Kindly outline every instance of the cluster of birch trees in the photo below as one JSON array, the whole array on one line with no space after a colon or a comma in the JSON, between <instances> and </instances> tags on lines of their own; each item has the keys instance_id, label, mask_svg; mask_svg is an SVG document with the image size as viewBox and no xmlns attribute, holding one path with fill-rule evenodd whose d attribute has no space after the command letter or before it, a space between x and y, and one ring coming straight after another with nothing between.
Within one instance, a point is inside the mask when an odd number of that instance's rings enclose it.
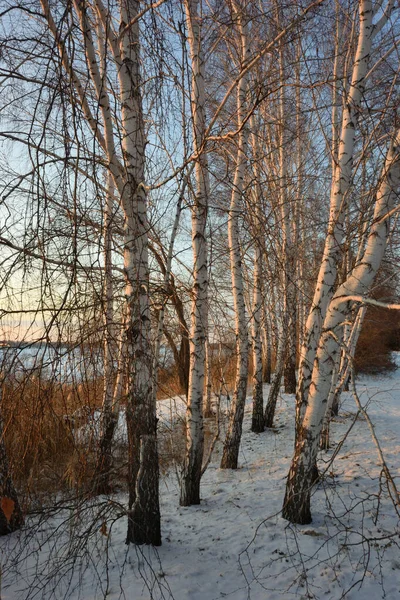
<instances>
[{"instance_id":1,"label":"cluster of birch trees","mask_svg":"<svg viewBox=\"0 0 400 600\"><path fill-rule=\"evenodd\" d=\"M310 492L318 475L316 465L320 444L329 445L329 421L352 369L352 361L368 303L380 304L370 296L388 245L395 255L400 171L399 92L399 5L393 0L318 0L294 2L277 0L157 0L21 0L17 3L2 0L0 13L1 165L1 314L22 315L29 331L36 328L44 339L62 339L70 332L101 333L104 378L101 433L93 491L109 493L113 440L120 404L125 403L128 432L129 498L127 542L160 545L156 403L161 350L169 344L187 401L185 454L181 476L180 504L186 506L200 503L200 483L205 466L203 417L211 413L212 349L217 339L235 335L236 372L220 468L237 469L250 367L253 398L252 431L259 433L272 426L280 386L296 396L296 443L283 504L283 517L294 523L311 521ZM21 527L22 518L2 439L0 446L0 484L2 497L13 499L12 516L0 509L0 534ZM263 398L263 382L270 382L268 398Z\"/></svg>"}]
</instances>

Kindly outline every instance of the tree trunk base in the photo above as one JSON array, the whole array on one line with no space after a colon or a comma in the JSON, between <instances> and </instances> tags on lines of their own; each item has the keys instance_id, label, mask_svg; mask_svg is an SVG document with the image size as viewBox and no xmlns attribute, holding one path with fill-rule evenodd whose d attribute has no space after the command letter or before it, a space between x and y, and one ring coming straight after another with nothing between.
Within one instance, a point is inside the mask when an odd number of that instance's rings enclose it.
<instances>
[{"instance_id":1,"label":"tree trunk base","mask_svg":"<svg viewBox=\"0 0 400 600\"><path fill-rule=\"evenodd\" d=\"M110 483L110 477L112 466L112 447L114 434L117 423L118 417L117 415L113 415L104 424L104 428L100 442L95 474L94 473L93 488L93 495L110 495L114 489Z\"/></svg>"},{"instance_id":2,"label":"tree trunk base","mask_svg":"<svg viewBox=\"0 0 400 600\"><path fill-rule=\"evenodd\" d=\"M330 447L330 443L329 428L327 428L322 430L320 438L320 449L326 451L328 451Z\"/></svg>"},{"instance_id":3,"label":"tree trunk base","mask_svg":"<svg viewBox=\"0 0 400 600\"><path fill-rule=\"evenodd\" d=\"M291 364L285 368L284 377L284 389L285 393L291 394L295 394L296 392L296 379L295 366Z\"/></svg>"},{"instance_id":4,"label":"tree trunk base","mask_svg":"<svg viewBox=\"0 0 400 600\"><path fill-rule=\"evenodd\" d=\"M261 414L253 415L252 421L251 430L254 433L260 433L264 432L265 428L264 423L264 417L262 413Z\"/></svg>"},{"instance_id":5,"label":"tree trunk base","mask_svg":"<svg viewBox=\"0 0 400 600\"><path fill-rule=\"evenodd\" d=\"M277 371L274 376L273 382L270 391L267 403L264 414L264 426L267 428L272 428L274 420L276 405L279 393L282 375L282 372Z\"/></svg>"},{"instance_id":6,"label":"tree trunk base","mask_svg":"<svg viewBox=\"0 0 400 600\"><path fill-rule=\"evenodd\" d=\"M161 533L158 488L158 459L156 435L142 435L140 442L140 466L136 481L136 497L131 510L128 513L128 528L126 542L127 544L132 543L137 545L146 544L156 546L161 546Z\"/></svg>"},{"instance_id":7,"label":"tree trunk base","mask_svg":"<svg viewBox=\"0 0 400 600\"><path fill-rule=\"evenodd\" d=\"M181 478L180 495L179 505L185 507L193 505L199 505L201 500L200 497L200 488L201 474L203 455L203 443L201 443L199 450L198 456L194 456L190 461L186 460Z\"/></svg>"},{"instance_id":8,"label":"tree trunk base","mask_svg":"<svg viewBox=\"0 0 400 600\"><path fill-rule=\"evenodd\" d=\"M253 403L252 420L251 431L255 433L260 433L264 431L264 426L263 403L263 397L262 382L258 381L254 384L253 399Z\"/></svg>"}]
</instances>

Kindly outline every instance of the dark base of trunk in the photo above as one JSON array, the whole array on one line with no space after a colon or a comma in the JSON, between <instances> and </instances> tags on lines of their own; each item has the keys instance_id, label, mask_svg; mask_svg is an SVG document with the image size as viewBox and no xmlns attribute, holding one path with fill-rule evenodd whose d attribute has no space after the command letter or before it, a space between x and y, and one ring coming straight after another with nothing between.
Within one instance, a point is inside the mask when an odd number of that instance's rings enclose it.
<instances>
[{"instance_id":1,"label":"dark base of trunk","mask_svg":"<svg viewBox=\"0 0 400 600\"><path fill-rule=\"evenodd\" d=\"M186 459L181 479L180 496L180 500L179 502L180 506L200 505L200 490L201 474L203 455L203 441L202 439L195 455L195 457L191 451L187 454L191 456L191 460Z\"/></svg>"},{"instance_id":2,"label":"dark base of trunk","mask_svg":"<svg viewBox=\"0 0 400 600\"><path fill-rule=\"evenodd\" d=\"M262 412L260 413L262 414L258 414L254 415L253 413L251 428L252 433L261 433L265 430L264 421L264 416Z\"/></svg>"},{"instance_id":3,"label":"dark base of trunk","mask_svg":"<svg viewBox=\"0 0 400 600\"><path fill-rule=\"evenodd\" d=\"M233 449L226 449L224 451L220 466L221 469L231 469L236 470L238 467L238 458L239 450Z\"/></svg>"},{"instance_id":4,"label":"dark base of trunk","mask_svg":"<svg viewBox=\"0 0 400 600\"><path fill-rule=\"evenodd\" d=\"M310 503L310 496L311 488L317 480L319 475L315 464L309 473L305 473L303 469L290 470L287 483L285 497L282 512L282 517L292 523L297 524L308 524L312 522Z\"/></svg>"},{"instance_id":5,"label":"dark base of trunk","mask_svg":"<svg viewBox=\"0 0 400 600\"><path fill-rule=\"evenodd\" d=\"M287 490L282 511L282 517L291 523L296 524L308 524L312 522L312 519L310 509L310 494L305 494L300 497L295 491L288 492Z\"/></svg>"},{"instance_id":6,"label":"dark base of trunk","mask_svg":"<svg viewBox=\"0 0 400 600\"><path fill-rule=\"evenodd\" d=\"M252 423L251 427L251 431L255 433L260 433L264 431L264 426L263 403L263 397L262 382L258 382L254 385L253 400Z\"/></svg>"},{"instance_id":7,"label":"dark base of trunk","mask_svg":"<svg viewBox=\"0 0 400 600\"><path fill-rule=\"evenodd\" d=\"M264 414L264 426L267 428L272 428L274 420L276 405L281 383L282 373L277 372L274 377Z\"/></svg>"},{"instance_id":8,"label":"dark base of trunk","mask_svg":"<svg viewBox=\"0 0 400 600\"><path fill-rule=\"evenodd\" d=\"M336 394L334 397L331 410L331 415L334 416L338 416L339 412L339 394Z\"/></svg>"},{"instance_id":9,"label":"dark base of trunk","mask_svg":"<svg viewBox=\"0 0 400 600\"><path fill-rule=\"evenodd\" d=\"M235 394L233 403L231 407L232 413L230 417L228 430L224 444L223 453L220 466L221 469L237 469L242 430L245 403L247 390L247 377L240 377L237 381Z\"/></svg>"},{"instance_id":10,"label":"dark base of trunk","mask_svg":"<svg viewBox=\"0 0 400 600\"><path fill-rule=\"evenodd\" d=\"M182 489L179 502L180 506L186 507L194 505L198 505L201 503L200 494L200 486L192 485L182 493Z\"/></svg>"},{"instance_id":11,"label":"dark base of trunk","mask_svg":"<svg viewBox=\"0 0 400 600\"><path fill-rule=\"evenodd\" d=\"M161 546L160 516L155 514L149 514L149 510L142 507L138 504L137 506L135 505L133 510L128 512L128 528L126 542L128 544L132 543L136 545L144 545Z\"/></svg>"},{"instance_id":12,"label":"dark base of trunk","mask_svg":"<svg viewBox=\"0 0 400 600\"><path fill-rule=\"evenodd\" d=\"M287 365L284 372L284 389L285 393L294 394L296 393L296 382L295 365Z\"/></svg>"},{"instance_id":13,"label":"dark base of trunk","mask_svg":"<svg viewBox=\"0 0 400 600\"><path fill-rule=\"evenodd\" d=\"M230 435L230 432L228 430L227 436L225 440L222 457L220 465L220 469L234 469L234 470L238 468L238 461L240 442L241 435Z\"/></svg>"},{"instance_id":14,"label":"dark base of trunk","mask_svg":"<svg viewBox=\"0 0 400 600\"><path fill-rule=\"evenodd\" d=\"M330 446L329 426L327 429L323 429L321 433L320 440L320 449L325 451L329 450Z\"/></svg>"},{"instance_id":15,"label":"dark base of trunk","mask_svg":"<svg viewBox=\"0 0 400 600\"><path fill-rule=\"evenodd\" d=\"M112 448L114 433L118 419L117 415L112 415L108 422L103 424L104 430L100 441L96 467L93 484L93 495L107 495L112 493L113 489L110 483L110 478L112 467Z\"/></svg>"},{"instance_id":16,"label":"dark base of trunk","mask_svg":"<svg viewBox=\"0 0 400 600\"><path fill-rule=\"evenodd\" d=\"M319 479L319 473L318 468L316 463L312 466L310 478L311 484L312 485L314 485L318 483Z\"/></svg>"},{"instance_id":17,"label":"dark base of trunk","mask_svg":"<svg viewBox=\"0 0 400 600\"><path fill-rule=\"evenodd\" d=\"M263 382L269 384L271 383L271 365L270 361L265 361L263 365Z\"/></svg>"},{"instance_id":18,"label":"dark base of trunk","mask_svg":"<svg viewBox=\"0 0 400 600\"><path fill-rule=\"evenodd\" d=\"M140 441L140 466L135 487L136 495L135 500L131 509L128 513L128 528L126 542L127 544L132 543L137 545L146 544L156 546L161 546L161 533L158 486L159 482L157 444L155 435L142 435Z\"/></svg>"}]
</instances>

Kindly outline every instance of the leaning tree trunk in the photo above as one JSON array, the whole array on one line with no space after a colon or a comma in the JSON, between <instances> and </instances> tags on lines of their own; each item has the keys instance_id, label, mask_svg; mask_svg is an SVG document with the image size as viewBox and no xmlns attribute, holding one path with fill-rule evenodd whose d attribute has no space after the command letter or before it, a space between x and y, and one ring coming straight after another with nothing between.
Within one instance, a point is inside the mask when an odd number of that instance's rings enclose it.
<instances>
[{"instance_id":1,"label":"leaning tree trunk","mask_svg":"<svg viewBox=\"0 0 400 600\"><path fill-rule=\"evenodd\" d=\"M272 327L269 327L266 320L267 319L265 305L265 301L262 305L262 312L263 318L262 335L263 365L263 382L269 384L271 383L272 361L272 344L271 340L272 334Z\"/></svg>"},{"instance_id":2,"label":"leaning tree trunk","mask_svg":"<svg viewBox=\"0 0 400 600\"><path fill-rule=\"evenodd\" d=\"M352 303L365 301L383 258L389 234L389 218L394 208L398 196L400 180L400 131L399 131L387 154L378 190L373 222L362 260L351 272L346 281L339 287L329 305L316 356L307 408L297 437L295 451L288 477L282 515L291 522L303 524L311 522L310 495L312 484L312 470L317 458L321 430L332 377L332 362L340 352L340 335Z\"/></svg>"},{"instance_id":3,"label":"leaning tree trunk","mask_svg":"<svg viewBox=\"0 0 400 600\"><path fill-rule=\"evenodd\" d=\"M276 364L274 373L264 413L264 426L267 428L272 428L273 426L276 407L277 402L281 385L281 382L284 369L285 345L283 338L282 340L283 333L282 331L278 344Z\"/></svg>"},{"instance_id":4,"label":"leaning tree trunk","mask_svg":"<svg viewBox=\"0 0 400 600\"><path fill-rule=\"evenodd\" d=\"M237 97L238 125L239 133L236 166L228 218L228 234L232 280L232 289L234 304L237 360L235 388L229 416L229 423L226 435L221 462L221 468L237 468L247 388L248 370L248 331L245 305L241 250L239 228L239 217L242 210L242 199L246 161L245 148L246 144L245 113L247 85L246 77L241 77L238 86ZM248 50L247 43L246 26L243 21L243 16L238 5L234 2L234 8L237 15L237 20L240 36L242 65L245 64Z\"/></svg>"},{"instance_id":5,"label":"leaning tree trunk","mask_svg":"<svg viewBox=\"0 0 400 600\"><path fill-rule=\"evenodd\" d=\"M196 189L194 206L192 210L193 285L190 343L190 367L186 419L186 447L184 463L181 479L180 504L186 506L200 503L200 485L204 447L203 410L203 399L205 376L205 361L208 318L208 308L207 304L208 292L207 247L206 228L209 188L209 179L207 159L203 146L205 131L205 107L204 62L202 52L202 43L201 20L198 0L185 0L185 6L192 71L192 88L191 99L194 147L197 157L195 164Z\"/></svg>"},{"instance_id":6,"label":"leaning tree trunk","mask_svg":"<svg viewBox=\"0 0 400 600\"><path fill-rule=\"evenodd\" d=\"M359 7L360 28L349 94L343 108L341 131L338 141L336 138L336 112L333 116L334 143L333 158L337 152L337 161L333 167L329 224L324 250L314 295L306 325L306 331L301 348L299 366L299 378L296 394L296 432L300 431L302 419L306 411L313 367L322 327L329 303L333 295L337 274L338 263L341 255L341 245L344 238L344 219L348 202L348 193L352 179L355 137L359 111L365 88L365 82L371 53L373 34L373 13L371 0L360 0Z\"/></svg>"}]
</instances>

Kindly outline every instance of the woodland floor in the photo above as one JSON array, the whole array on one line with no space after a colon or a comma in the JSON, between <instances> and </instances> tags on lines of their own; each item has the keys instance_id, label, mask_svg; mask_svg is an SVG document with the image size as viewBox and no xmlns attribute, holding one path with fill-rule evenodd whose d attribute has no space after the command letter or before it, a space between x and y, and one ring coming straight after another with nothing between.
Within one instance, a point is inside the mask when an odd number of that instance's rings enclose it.
<instances>
[{"instance_id":1,"label":"woodland floor","mask_svg":"<svg viewBox=\"0 0 400 600\"><path fill-rule=\"evenodd\" d=\"M352 428L357 409L351 394L346 393L339 417L332 424L332 450L320 454L319 468L326 473L312 496L313 523L306 526L291 526L279 516L284 493L285 481L293 449L294 398L282 393L278 404L275 429L257 435L250 432L250 397L245 418L239 470L233 471L219 470L221 444L217 447L202 484L201 506L186 508L178 507L179 494L176 473L172 468L161 480L162 546L156 549L125 546L126 517L122 515L127 498L121 494L111 498L99 498L78 506L61 504L50 517L31 517L24 532L1 539L1 600L53 599L94 600L140 599L211 600L226 598L230 600L321 599L400 599L400 536L399 517L390 499L376 449L366 421L359 416ZM400 488L400 368L391 374L358 378L357 387L362 403L366 404L389 468ZM183 405L178 399L171 410L168 401L160 402L160 418L170 424L175 410L182 413ZM351 428L334 463L330 462L339 442Z\"/></svg>"}]
</instances>

